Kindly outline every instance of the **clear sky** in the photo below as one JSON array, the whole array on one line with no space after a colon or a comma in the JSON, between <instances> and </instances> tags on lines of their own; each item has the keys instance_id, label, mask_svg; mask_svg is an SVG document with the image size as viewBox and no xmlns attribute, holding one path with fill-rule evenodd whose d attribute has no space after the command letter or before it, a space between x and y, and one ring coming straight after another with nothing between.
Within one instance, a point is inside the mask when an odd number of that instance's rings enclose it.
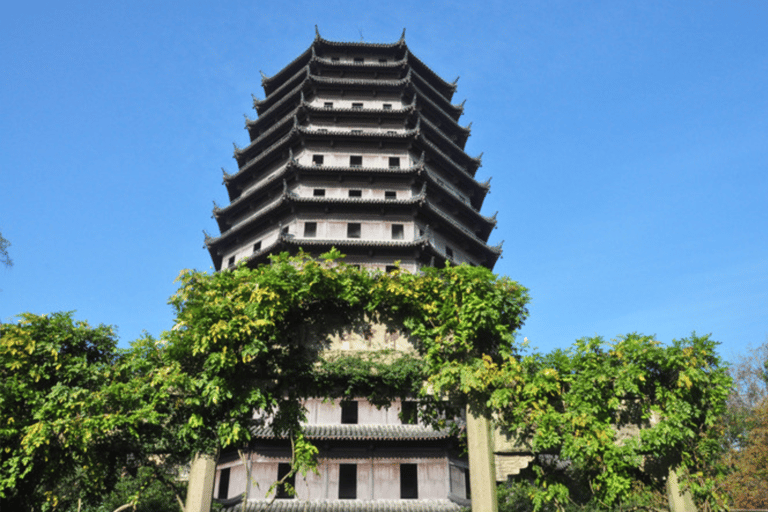
<instances>
[{"instance_id":1,"label":"clear sky","mask_svg":"<svg viewBox=\"0 0 768 512\"><path fill-rule=\"evenodd\" d=\"M0 319L7 321L20 312L77 311L76 318L116 325L124 346L145 330L156 336L173 325L168 301L181 268L210 269L201 230L219 234L211 217L212 201L227 204L220 167L235 172L231 142L247 145L243 114L253 116L251 93L263 98L260 70L271 76L311 45L316 23L325 39L393 43L405 27L408 48L448 81L460 75L455 103L467 99L462 124L474 123L466 151L472 156L485 152L478 179L494 178L482 213L500 212L490 243L505 241L503 258L494 268L531 289L530 317L521 333L542 351L568 346L578 337L643 332L666 342L692 332L712 333L726 359L766 340L768 327L768 1L670 1L615 2L464 1L120 2L99 0L75 2L14 2L4 7L0 23L0 231L11 243L12 269L0 268Z\"/></svg>"}]
</instances>

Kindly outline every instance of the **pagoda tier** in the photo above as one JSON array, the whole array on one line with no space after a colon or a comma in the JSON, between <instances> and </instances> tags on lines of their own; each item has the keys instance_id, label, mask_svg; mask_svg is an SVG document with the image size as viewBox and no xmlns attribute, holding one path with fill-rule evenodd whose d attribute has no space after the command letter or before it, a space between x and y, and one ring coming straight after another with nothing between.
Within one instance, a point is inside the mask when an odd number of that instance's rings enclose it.
<instances>
[{"instance_id":1,"label":"pagoda tier","mask_svg":"<svg viewBox=\"0 0 768 512\"><path fill-rule=\"evenodd\" d=\"M245 119L250 144L233 152L239 170L223 177L231 204L213 210L221 234L217 237L206 236L206 243L217 271L244 261L251 266L265 262L270 254L303 249L315 255L334 247L346 254L348 263L385 270L398 261L406 270L417 271L421 266L465 263L493 268L502 250L486 243L497 221L479 213L490 185L474 179L482 160L463 151L471 130L458 124L464 106L450 103L457 85L444 80L409 51L403 38L391 44L329 42L318 35L305 52L273 76L261 79L266 98L253 101L258 119Z\"/></svg>"}]
</instances>

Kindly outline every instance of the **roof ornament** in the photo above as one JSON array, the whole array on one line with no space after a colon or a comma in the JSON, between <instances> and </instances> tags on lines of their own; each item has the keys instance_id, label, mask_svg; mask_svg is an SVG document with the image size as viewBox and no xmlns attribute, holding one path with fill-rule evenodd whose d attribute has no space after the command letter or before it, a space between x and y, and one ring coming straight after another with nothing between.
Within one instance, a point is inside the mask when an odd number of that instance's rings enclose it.
<instances>
[{"instance_id":1,"label":"roof ornament","mask_svg":"<svg viewBox=\"0 0 768 512\"><path fill-rule=\"evenodd\" d=\"M460 78L460 76L457 76L455 80L453 81L451 85L455 86L454 87L454 89L457 84Z\"/></svg>"},{"instance_id":2,"label":"roof ornament","mask_svg":"<svg viewBox=\"0 0 768 512\"><path fill-rule=\"evenodd\" d=\"M320 35L319 30L317 24L315 26L315 39L318 40L322 39Z\"/></svg>"},{"instance_id":3,"label":"roof ornament","mask_svg":"<svg viewBox=\"0 0 768 512\"><path fill-rule=\"evenodd\" d=\"M253 105L254 110L256 110L258 105L263 102L255 95L256 94L251 93Z\"/></svg>"},{"instance_id":4,"label":"roof ornament","mask_svg":"<svg viewBox=\"0 0 768 512\"><path fill-rule=\"evenodd\" d=\"M465 128L466 131L471 131L471 128L473 123L471 120L470 122Z\"/></svg>"},{"instance_id":5,"label":"roof ornament","mask_svg":"<svg viewBox=\"0 0 768 512\"><path fill-rule=\"evenodd\" d=\"M262 70L259 70L259 72L261 76L261 80L262 84L266 83L268 80L268 78Z\"/></svg>"},{"instance_id":6,"label":"roof ornament","mask_svg":"<svg viewBox=\"0 0 768 512\"><path fill-rule=\"evenodd\" d=\"M465 105L467 100L465 98L458 107L463 113Z\"/></svg>"},{"instance_id":7,"label":"roof ornament","mask_svg":"<svg viewBox=\"0 0 768 512\"><path fill-rule=\"evenodd\" d=\"M478 156L473 159L481 165L482 165L482 158L484 154L484 152L481 152Z\"/></svg>"},{"instance_id":8,"label":"roof ornament","mask_svg":"<svg viewBox=\"0 0 768 512\"><path fill-rule=\"evenodd\" d=\"M405 41L406 29L404 26L402 33L398 42L402 43L403 42Z\"/></svg>"},{"instance_id":9,"label":"roof ornament","mask_svg":"<svg viewBox=\"0 0 768 512\"><path fill-rule=\"evenodd\" d=\"M503 243L504 245L505 240L502 240L500 243L493 247L496 249L500 252L502 249Z\"/></svg>"},{"instance_id":10,"label":"roof ornament","mask_svg":"<svg viewBox=\"0 0 768 512\"><path fill-rule=\"evenodd\" d=\"M234 151L233 158L237 159L240 155L241 150L238 146L236 142L231 143L233 144Z\"/></svg>"},{"instance_id":11,"label":"roof ornament","mask_svg":"<svg viewBox=\"0 0 768 512\"><path fill-rule=\"evenodd\" d=\"M480 184L481 186L482 187L487 190L490 189L490 185L492 177L491 175L485 182L484 182Z\"/></svg>"},{"instance_id":12,"label":"roof ornament","mask_svg":"<svg viewBox=\"0 0 768 512\"><path fill-rule=\"evenodd\" d=\"M498 209L491 217L491 219L495 222L497 218L497 216L499 212Z\"/></svg>"},{"instance_id":13,"label":"roof ornament","mask_svg":"<svg viewBox=\"0 0 768 512\"><path fill-rule=\"evenodd\" d=\"M221 169L221 170L223 174L223 177L225 180L231 177L232 175L227 172L222 166Z\"/></svg>"},{"instance_id":14,"label":"roof ornament","mask_svg":"<svg viewBox=\"0 0 768 512\"><path fill-rule=\"evenodd\" d=\"M423 203L426 198L427 187L427 183L425 179L422 185L421 191L419 192L419 196L421 196L420 203L420 204Z\"/></svg>"},{"instance_id":15,"label":"roof ornament","mask_svg":"<svg viewBox=\"0 0 768 512\"><path fill-rule=\"evenodd\" d=\"M206 247L209 243L211 241L214 239L206 230L203 230L204 238L206 245L202 248L206 248Z\"/></svg>"}]
</instances>

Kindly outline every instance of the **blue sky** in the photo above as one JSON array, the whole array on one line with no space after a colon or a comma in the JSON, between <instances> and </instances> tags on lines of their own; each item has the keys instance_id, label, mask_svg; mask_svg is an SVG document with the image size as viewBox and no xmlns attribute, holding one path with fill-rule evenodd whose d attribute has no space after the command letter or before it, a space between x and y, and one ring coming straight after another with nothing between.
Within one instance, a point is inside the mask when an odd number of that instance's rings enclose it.
<instances>
[{"instance_id":1,"label":"blue sky","mask_svg":"<svg viewBox=\"0 0 768 512\"><path fill-rule=\"evenodd\" d=\"M327 40L395 42L405 27L408 47L446 80L459 79L455 102L467 100L462 124L474 123L467 153L484 155L478 179L494 178L482 213L500 212L491 244L504 240L504 254L495 269L531 288L530 317L521 333L542 351L568 346L578 337L600 335L609 338L632 331L654 334L664 343L695 331L714 335L727 359L765 341L768 330L768 1L499 2L119 2L99 1L67 7L60 3L18 2L5 8L0 25L0 232L11 241L12 269L0 268L0 319L7 321L20 312L77 311L76 318L116 325L124 346L145 330L156 336L173 325L168 299L181 268L210 269L201 230L218 233L211 215L212 201L227 204L220 168L235 171L231 142L246 145L243 114L251 114L251 93L263 98L259 71L272 75L310 46L316 23Z\"/></svg>"}]
</instances>

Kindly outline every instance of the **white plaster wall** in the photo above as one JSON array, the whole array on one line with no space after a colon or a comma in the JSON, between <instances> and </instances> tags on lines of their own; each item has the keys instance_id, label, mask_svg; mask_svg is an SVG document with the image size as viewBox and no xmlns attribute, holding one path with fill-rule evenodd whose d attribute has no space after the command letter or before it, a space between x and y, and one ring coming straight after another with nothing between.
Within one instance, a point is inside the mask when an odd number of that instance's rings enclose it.
<instances>
[{"instance_id":1,"label":"white plaster wall","mask_svg":"<svg viewBox=\"0 0 768 512\"><path fill-rule=\"evenodd\" d=\"M297 498L304 500L338 500L339 484L339 464L355 464L357 468L357 500L388 500L400 498L400 463L417 464L418 492L418 499L445 499L449 492L449 466L446 457L432 458L338 458L321 460L318 466L319 474L296 475L295 486ZM269 488L276 482L279 462L288 463L288 459L273 459L254 454L252 458L251 470L250 499L266 499ZM230 481L228 494L230 498L245 491L245 467L238 461L234 463L221 465L217 471L214 495L218 495L218 487L221 468L230 467ZM456 486L463 485L463 480L457 477Z\"/></svg>"},{"instance_id":2,"label":"white plaster wall","mask_svg":"<svg viewBox=\"0 0 768 512\"><path fill-rule=\"evenodd\" d=\"M373 500L396 499L400 499L399 461L385 460L375 460L373 469L374 473L374 483Z\"/></svg>"},{"instance_id":3,"label":"white plaster wall","mask_svg":"<svg viewBox=\"0 0 768 512\"><path fill-rule=\"evenodd\" d=\"M268 247L276 241L279 234L279 228L275 227L269 231L263 232L249 237L243 240L241 244L233 249L225 253L222 262L222 268L227 268L230 257L235 256L235 264L241 260L249 257L254 253L253 248L256 242L261 241L262 250Z\"/></svg>"},{"instance_id":4,"label":"white plaster wall","mask_svg":"<svg viewBox=\"0 0 768 512\"><path fill-rule=\"evenodd\" d=\"M362 147L346 145L337 145L332 149L327 146L319 146L307 148L295 156L302 165L312 166L312 154L322 154L324 158L323 166L338 167L348 167L350 163L350 156L362 156L362 168L389 168L389 156L401 157L400 167L404 168L409 166L412 160L404 149L390 148L384 150L374 147ZM314 127L322 127L329 130L336 129L342 130L337 126L326 126L314 125ZM360 129L357 123L353 128ZM350 128L344 128L345 132Z\"/></svg>"},{"instance_id":5,"label":"white plaster wall","mask_svg":"<svg viewBox=\"0 0 768 512\"><path fill-rule=\"evenodd\" d=\"M400 400L396 400L388 407L377 408L364 399L358 399L358 424L395 425L403 424L399 416L402 408ZM341 413L340 400L328 401L316 398L306 400L304 404L307 410L308 424L333 425L341 424Z\"/></svg>"},{"instance_id":6,"label":"white plaster wall","mask_svg":"<svg viewBox=\"0 0 768 512\"><path fill-rule=\"evenodd\" d=\"M419 499L445 499L449 491L448 461L444 459L424 459L418 462L418 495Z\"/></svg>"}]
</instances>

